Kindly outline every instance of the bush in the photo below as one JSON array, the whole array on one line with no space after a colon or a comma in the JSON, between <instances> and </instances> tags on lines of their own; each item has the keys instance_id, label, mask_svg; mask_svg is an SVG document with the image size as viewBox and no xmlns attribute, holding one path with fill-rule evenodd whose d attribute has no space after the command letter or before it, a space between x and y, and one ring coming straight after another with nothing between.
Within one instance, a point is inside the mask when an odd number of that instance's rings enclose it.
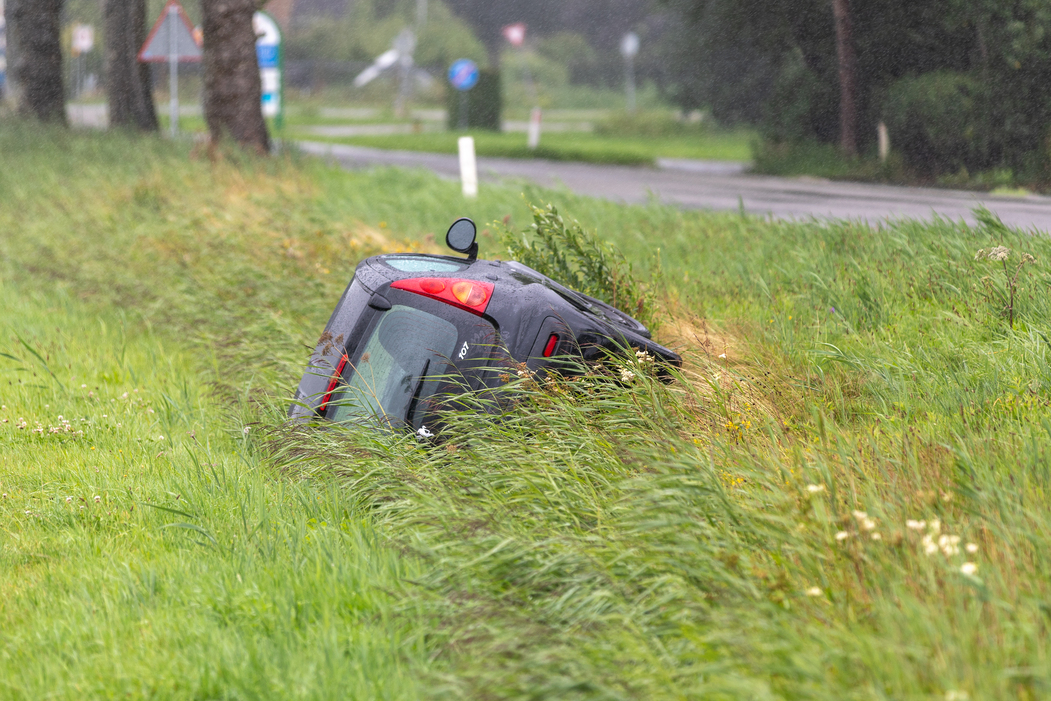
<instances>
[{"instance_id":1,"label":"bush","mask_svg":"<svg viewBox=\"0 0 1051 701\"><path fill-rule=\"evenodd\" d=\"M450 87L447 91L447 100L448 128L455 130L461 128L460 117L461 108L466 102L467 112L467 128L501 131L503 102L500 72L491 70L481 70L477 85L466 93L466 98L461 92Z\"/></svg>"},{"instance_id":2,"label":"bush","mask_svg":"<svg viewBox=\"0 0 1051 701\"><path fill-rule=\"evenodd\" d=\"M645 284L636 276L631 265L619 251L608 243L599 240L596 235L586 230L576 221L567 222L552 204L548 204L545 208L529 205L534 221L527 233L518 234L507 227L504 232L503 241L507 248L509 259L518 261L578 291L603 301L636 318L652 331L657 328L656 300L652 287Z\"/></svg>"},{"instance_id":3,"label":"bush","mask_svg":"<svg viewBox=\"0 0 1051 701\"><path fill-rule=\"evenodd\" d=\"M802 56L798 51L789 52L776 85L764 106L761 130L764 139L776 143L793 143L817 141L828 143L834 141L838 132L838 87L827 83L806 66Z\"/></svg>"},{"instance_id":4,"label":"bush","mask_svg":"<svg viewBox=\"0 0 1051 701\"><path fill-rule=\"evenodd\" d=\"M988 166L988 146L983 142L985 130L979 121L983 88L978 81L969 75L945 71L940 71L899 79L890 86L884 104L884 117L890 134L892 147L900 151L907 165L924 174L955 172L962 169L979 170Z\"/></svg>"}]
</instances>

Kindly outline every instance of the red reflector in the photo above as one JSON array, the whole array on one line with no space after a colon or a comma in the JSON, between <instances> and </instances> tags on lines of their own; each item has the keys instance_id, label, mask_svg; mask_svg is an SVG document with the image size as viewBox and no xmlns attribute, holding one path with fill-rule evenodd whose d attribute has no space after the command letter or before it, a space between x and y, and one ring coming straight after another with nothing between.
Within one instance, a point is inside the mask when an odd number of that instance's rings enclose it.
<instances>
[{"instance_id":1,"label":"red reflector","mask_svg":"<svg viewBox=\"0 0 1051 701\"><path fill-rule=\"evenodd\" d=\"M559 340L559 336L556 334L552 334L549 338L543 352L543 357L551 357L555 350Z\"/></svg>"},{"instance_id":2,"label":"red reflector","mask_svg":"<svg viewBox=\"0 0 1051 701\"><path fill-rule=\"evenodd\" d=\"M318 409L318 411L323 413L326 409L337 386L343 371L349 359L345 353L340 360L330 381L326 389L326 392Z\"/></svg>"},{"instance_id":3,"label":"red reflector","mask_svg":"<svg viewBox=\"0 0 1051 701\"><path fill-rule=\"evenodd\" d=\"M390 288L402 290L429 297L479 315L483 314L492 295L494 287L493 283L470 280L447 278L416 278L395 281Z\"/></svg>"}]
</instances>

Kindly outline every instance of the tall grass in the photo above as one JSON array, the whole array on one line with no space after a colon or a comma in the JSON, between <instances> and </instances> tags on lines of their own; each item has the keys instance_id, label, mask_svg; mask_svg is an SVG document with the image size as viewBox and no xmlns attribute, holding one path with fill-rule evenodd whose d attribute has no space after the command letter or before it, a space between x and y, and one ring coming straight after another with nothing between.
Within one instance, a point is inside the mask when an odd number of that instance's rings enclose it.
<instances>
[{"instance_id":1,"label":"tall grass","mask_svg":"<svg viewBox=\"0 0 1051 701\"><path fill-rule=\"evenodd\" d=\"M160 435L180 437L132 489L187 516L127 502L129 524L102 522L90 531L56 525L57 555L5 535L4 556L40 577L32 595L4 599L4 629L37 631L0 655L8 670L37 670L14 678L12 695L40 696L48 674L72 685L128 660L164 694L168 670L202 670L186 696L323 696L355 689L375 650L384 660L361 695L504 698L1041 698L1048 689L1049 514L1049 241L1043 234L1011 230L989 217L973 228L960 222L783 223L738 216L617 205L534 188L490 186L469 206L458 199L455 186L421 173L386 170L352 174L294 160L256 161L228 152L215 164L160 142L18 131L1 129L0 228L6 295L44 295L18 333L38 350L50 300L68 298L61 322L101 354L84 360L102 378L112 340L83 326L85 314L136 320L133 348L154 348L159 362L132 360L126 366L159 387L178 380L199 408L173 416ZM645 274L660 247L663 342L679 345L687 361L676 383L656 382L643 361L613 363L573 382L514 379L498 422L467 410L453 415L446 442L433 446L399 435L285 426L283 405L307 352L358 258L383 248L426 249L456 215L528 226L527 202L550 202L612 243ZM146 654L137 609L117 601L111 572L147 570L153 560L168 563L171 580L145 619L170 621L176 632L165 660ZM4 517L67 507L26 495L74 493L69 458L52 458L46 467L16 472L20 500ZM1010 324L995 264L974 255L996 245L1036 257L1020 276ZM45 382L53 378L15 337L2 349ZM34 661L69 637L83 642L61 668ZM5 492L8 465L40 464L4 430ZM96 694L151 693L112 681L133 677L112 672L94 679ZM55 403L63 390L26 386L18 402ZM225 593L247 571L258 578L249 602ZM49 365L73 397L86 371ZM82 551L95 576L78 577L72 553ZM482 235L482 255L499 256L498 238ZM211 441L204 457L186 430ZM161 427L144 422L140 440Z\"/></svg>"}]
</instances>

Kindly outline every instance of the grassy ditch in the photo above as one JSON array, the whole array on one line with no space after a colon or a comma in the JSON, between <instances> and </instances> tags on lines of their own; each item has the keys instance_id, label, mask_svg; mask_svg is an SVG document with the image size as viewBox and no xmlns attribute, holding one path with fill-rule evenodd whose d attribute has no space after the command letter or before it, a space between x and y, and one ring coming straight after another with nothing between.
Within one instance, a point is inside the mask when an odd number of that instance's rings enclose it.
<instances>
[{"instance_id":1,"label":"grassy ditch","mask_svg":"<svg viewBox=\"0 0 1051 701\"><path fill-rule=\"evenodd\" d=\"M211 161L180 146L116 136L0 129L4 403L27 428L1 424L4 692L16 697L81 695L322 697L354 692L391 698L1038 698L1049 688L1050 241L1003 227L992 215L970 228L962 223L784 223L662 207L624 207L559 191L487 186L477 202L463 203L455 185L418 172L343 173L317 164L223 153ZM308 348L359 258L377 250L427 249L455 215L505 223L529 238L530 203L552 202L623 253L662 302L661 339L682 349L688 362L678 382L665 385L643 359L609 365L573 382L507 377L516 400L499 422L454 415L448 441L435 447L395 435L284 426L281 415ZM483 256L506 256L492 225L481 240ZM86 434L75 437L56 423L59 412Z\"/></svg>"}]
</instances>

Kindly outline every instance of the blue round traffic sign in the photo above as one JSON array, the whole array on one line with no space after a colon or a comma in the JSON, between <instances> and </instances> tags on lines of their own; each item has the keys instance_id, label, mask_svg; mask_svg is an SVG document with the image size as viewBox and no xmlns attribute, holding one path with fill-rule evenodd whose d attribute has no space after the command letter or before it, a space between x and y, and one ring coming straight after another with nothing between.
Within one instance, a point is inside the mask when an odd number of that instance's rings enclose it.
<instances>
[{"instance_id":1,"label":"blue round traffic sign","mask_svg":"<svg viewBox=\"0 0 1051 701\"><path fill-rule=\"evenodd\" d=\"M449 70L448 77L451 84L458 90L463 91L467 91L474 87L478 82L479 78L479 71L477 65L472 61L468 59L459 59L452 64Z\"/></svg>"}]
</instances>

